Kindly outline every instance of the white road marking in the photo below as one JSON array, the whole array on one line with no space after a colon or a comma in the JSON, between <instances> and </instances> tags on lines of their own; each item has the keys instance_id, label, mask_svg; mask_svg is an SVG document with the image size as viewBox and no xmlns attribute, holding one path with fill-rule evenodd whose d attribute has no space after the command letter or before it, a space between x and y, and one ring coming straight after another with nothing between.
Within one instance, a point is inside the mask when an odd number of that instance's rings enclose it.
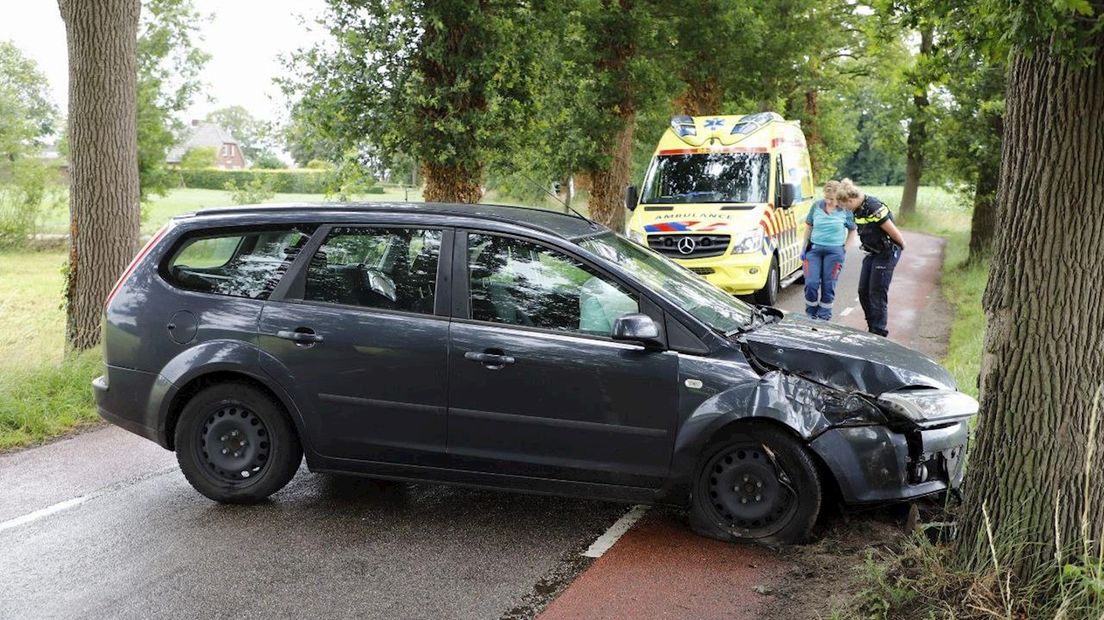
<instances>
[{"instance_id":1,"label":"white road marking","mask_svg":"<svg viewBox=\"0 0 1104 620\"><path fill-rule=\"evenodd\" d=\"M51 515L77 506L91 499L91 496L86 495L70 499L4 522L0 522L0 531L2 531L20 526L46 517Z\"/></svg>"},{"instance_id":2,"label":"white road marking","mask_svg":"<svg viewBox=\"0 0 1104 620\"><path fill-rule=\"evenodd\" d=\"M600 557L620 539L648 510L649 506L636 505L612 525L609 529L593 542L590 546L582 555L587 557L594 558Z\"/></svg>"},{"instance_id":3,"label":"white road marking","mask_svg":"<svg viewBox=\"0 0 1104 620\"><path fill-rule=\"evenodd\" d=\"M842 316L846 316L849 314L854 310L854 306L850 306L846 308L840 313L841 318Z\"/></svg>"}]
</instances>

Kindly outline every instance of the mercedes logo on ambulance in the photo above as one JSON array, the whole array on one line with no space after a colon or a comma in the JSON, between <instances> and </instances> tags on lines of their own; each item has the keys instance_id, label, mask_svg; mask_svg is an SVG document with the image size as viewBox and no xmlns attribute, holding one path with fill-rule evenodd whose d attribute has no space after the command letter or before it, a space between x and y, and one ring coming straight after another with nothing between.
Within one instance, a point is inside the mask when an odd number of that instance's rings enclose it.
<instances>
[{"instance_id":1,"label":"mercedes logo on ambulance","mask_svg":"<svg viewBox=\"0 0 1104 620\"><path fill-rule=\"evenodd\" d=\"M686 236L679 239L676 246L679 252L684 255L690 255L696 248L696 243L693 238Z\"/></svg>"}]
</instances>

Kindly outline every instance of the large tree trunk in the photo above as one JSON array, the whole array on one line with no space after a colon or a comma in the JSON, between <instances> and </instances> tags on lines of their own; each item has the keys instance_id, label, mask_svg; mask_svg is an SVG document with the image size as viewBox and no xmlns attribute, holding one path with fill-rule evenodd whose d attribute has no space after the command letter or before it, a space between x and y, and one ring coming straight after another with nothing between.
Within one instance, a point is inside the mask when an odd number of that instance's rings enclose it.
<instances>
[{"instance_id":1,"label":"large tree trunk","mask_svg":"<svg viewBox=\"0 0 1104 620\"><path fill-rule=\"evenodd\" d=\"M804 101L803 106L805 122L803 130L806 140L814 182L819 182L822 178L823 171L821 169L822 161L823 141L820 130L818 117L819 111L818 92L816 88L810 88L804 94Z\"/></svg>"},{"instance_id":2,"label":"large tree trunk","mask_svg":"<svg viewBox=\"0 0 1104 620\"><path fill-rule=\"evenodd\" d=\"M1000 219L984 306L988 321L981 372L981 414L971 455L959 553L976 567L991 563L985 532L992 528L1000 563L1021 577L1058 569L1064 560L1055 561L1056 548L1094 555L1099 551L1104 522L1104 413L1093 404L1104 389L1104 319L1100 318L1104 289L1099 262L1104 241L1104 220L1092 211L1104 202L1104 42L1097 36L1094 67L1074 69L1045 48L1014 55L1009 74L999 190Z\"/></svg>"},{"instance_id":3,"label":"large tree trunk","mask_svg":"<svg viewBox=\"0 0 1104 620\"><path fill-rule=\"evenodd\" d=\"M67 346L78 351L97 346L100 335L100 319L107 294L136 251L139 232L139 183L137 157L136 106L137 71L136 50L140 0L58 0L68 39L69 77L70 213L70 249L66 295L67 307Z\"/></svg>"},{"instance_id":4,"label":"large tree trunk","mask_svg":"<svg viewBox=\"0 0 1104 620\"><path fill-rule=\"evenodd\" d=\"M467 167L445 165L427 162L422 165L422 172L425 184L423 192L423 199L428 202L477 203L482 199L481 174L478 169L473 171Z\"/></svg>"},{"instance_id":5,"label":"large tree trunk","mask_svg":"<svg viewBox=\"0 0 1104 620\"><path fill-rule=\"evenodd\" d=\"M693 116L712 115L720 114L723 97L722 89L717 78L710 78L702 82L690 83L684 92L674 100L675 107L680 113Z\"/></svg>"},{"instance_id":6,"label":"large tree trunk","mask_svg":"<svg viewBox=\"0 0 1104 620\"><path fill-rule=\"evenodd\" d=\"M969 244L969 261L973 262L986 259L990 252L997 224L997 195L1000 172L1000 159L992 154L982 155L978 166ZM990 130L996 136L998 144L1003 134L1003 117L998 114L991 114L987 124Z\"/></svg>"},{"instance_id":7,"label":"large tree trunk","mask_svg":"<svg viewBox=\"0 0 1104 620\"><path fill-rule=\"evenodd\" d=\"M923 152L927 139L927 128L926 115L929 102L927 92L928 82L921 77L921 82L913 86L919 90L913 97L913 114L909 127L906 155L906 173L900 208L901 216L907 216L915 212L918 191L923 169ZM918 63L924 62L932 53L933 32L929 25L921 30L921 40Z\"/></svg>"},{"instance_id":8,"label":"large tree trunk","mask_svg":"<svg viewBox=\"0 0 1104 620\"><path fill-rule=\"evenodd\" d=\"M635 120L635 115L623 116L624 126L615 136L610 145L609 164L605 169L592 171L589 209L591 218L615 231L621 232L625 226L624 191L629 182Z\"/></svg>"},{"instance_id":9,"label":"large tree trunk","mask_svg":"<svg viewBox=\"0 0 1104 620\"><path fill-rule=\"evenodd\" d=\"M969 262L982 260L989 255L997 221L997 207L996 196L998 188L999 174L999 162L994 161L992 165L984 165L979 169L975 189L969 246Z\"/></svg>"}]
</instances>

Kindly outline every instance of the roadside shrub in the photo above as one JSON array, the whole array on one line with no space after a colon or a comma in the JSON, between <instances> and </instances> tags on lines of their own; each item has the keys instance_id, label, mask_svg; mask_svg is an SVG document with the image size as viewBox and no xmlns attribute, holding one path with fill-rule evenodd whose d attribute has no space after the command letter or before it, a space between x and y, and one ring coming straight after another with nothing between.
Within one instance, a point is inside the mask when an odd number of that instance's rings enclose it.
<instances>
[{"instance_id":1,"label":"roadside shrub","mask_svg":"<svg viewBox=\"0 0 1104 620\"><path fill-rule=\"evenodd\" d=\"M24 247L29 244L33 235L37 233L43 221L50 213L67 205L69 193L65 187L56 182L56 170L35 159L21 159L11 163L7 170L8 182L0 184L0 247Z\"/></svg>"},{"instance_id":2,"label":"roadside shrub","mask_svg":"<svg viewBox=\"0 0 1104 620\"><path fill-rule=\"evenodd\" d=\"M263 177L255 177L239 186L233 181L228 181L224 187L225 190L231 193L231 198L234 203L241 205L262 203L273 198L275 194L271 188L270 181Z\"/></svg>"},{"instance_id":3,"label":"roadside shrub","mask_svg":"<svg viewBox=\"0 0 1104 620\"><path fill-rule=\"evenodd\" d=\"M180 170L183 185L185 188L223 190L230 181L238 188L260 178L274 193L303 193L310 194L327 193L333 184L333 173L329 171L297 170L269 170L261 169L239 170L227 170L212 168L198 170Z\"/></svg>"}]
</instances>

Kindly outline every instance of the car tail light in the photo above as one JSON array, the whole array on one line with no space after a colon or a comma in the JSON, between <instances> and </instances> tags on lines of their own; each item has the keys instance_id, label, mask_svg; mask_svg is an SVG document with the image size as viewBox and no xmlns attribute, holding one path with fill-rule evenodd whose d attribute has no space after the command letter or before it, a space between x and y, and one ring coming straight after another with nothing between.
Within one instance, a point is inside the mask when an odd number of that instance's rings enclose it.
<instances>
[{"instance_id":1,"label":"car tail light","mask_svg":"<svg viewBox=\"0 0 1104 620\"><path fill-rule=\"evenodd\" d=\"M129 264L115 284L104 302L104 310L108 307L121 286L130 275L135 268L163 236L171 226L171 221L159 229L142 248L139 252Z\"/></svg>"}]
</instances>

